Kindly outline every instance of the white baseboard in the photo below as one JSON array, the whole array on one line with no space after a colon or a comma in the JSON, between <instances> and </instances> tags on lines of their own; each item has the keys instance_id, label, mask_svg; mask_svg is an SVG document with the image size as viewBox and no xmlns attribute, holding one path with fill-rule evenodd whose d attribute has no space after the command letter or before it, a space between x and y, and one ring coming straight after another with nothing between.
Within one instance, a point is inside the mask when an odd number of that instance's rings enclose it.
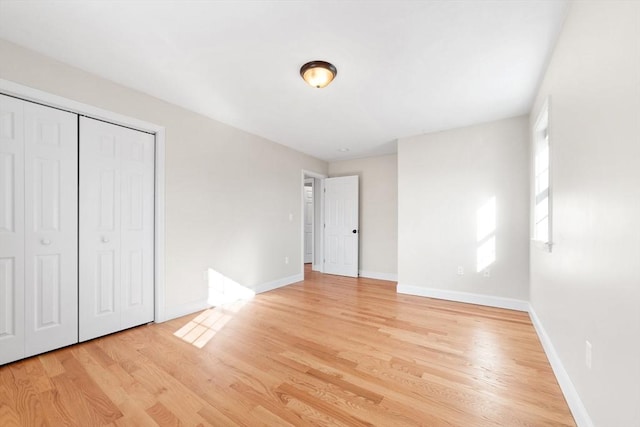
<instances>
[{"instance_id":1,"label":"white baseboard","mask_svg":"<svg viewBox=\"0 0 640 427\"><path fill-rule=\"evenodd\" d=\"M165 307L164 314L161 318L156 318L155 321L157 324L163 322L198 312L210 307L206 299L202 301L195 301L171 307Z\"/></svg>"},{"instance_id":2,"label":"white baseboard","mask_svg":"<svg viewBox=\"0 0 640 427\"><path fill-rule=\"evenodd\" d=\"M162 316L156 316L155 322L159 323L198 312L211 307L207 300L195 301L171 307L166 307ZM254 290L255 294L269 291L281 287L294 283L302 281L304 278L304 273L299 274L283 278L257 285Z\"/></svg>"},{"instance_id":3,"label":"white baseboard","mask_svg":"<svg viewBox=\"0 0 640 427\"><path fill-rule=\"evenodd\" d=\"M397 293L413 295L453 301L468 303L527 312L529 308L529 304L527 301L509 298L479 294L422 287L397 283Z\"/></svg>"},{"instance_id":4,"label":"white baseboard","mask_svg":"<svg viewBox=\"0 0 640 427\"><path fill-rule=\"evenodd\" d=\"M370 278L374 279L390 281L397 281L397 274L395 273L387 273L367 271L363 270L359 270L359 276L362 277Z\"/></svg>"},{"instance_id":5,"label":"white baseboard","mask_svg":"<svg viewBox=\"0 0 640 427\"><path fill-rule=\"evenodd\" d=\"M578 427L595 427L581 399L561 361L552 343L534 309L530 305L529 314L531 319L554 373Z\"/></svg>"},{"instance_id":6,"label":"white baseboard","mask_svg":"<svg viewBox=\"0 0 640 427\"><path fill-rule=\"evenodd\" d=\"M304 280L304 273L300 273L295 275L279 279L261 284L255 286L254 288L255 294L265 292L285 286Z\"/></svg>"}]
</instances>

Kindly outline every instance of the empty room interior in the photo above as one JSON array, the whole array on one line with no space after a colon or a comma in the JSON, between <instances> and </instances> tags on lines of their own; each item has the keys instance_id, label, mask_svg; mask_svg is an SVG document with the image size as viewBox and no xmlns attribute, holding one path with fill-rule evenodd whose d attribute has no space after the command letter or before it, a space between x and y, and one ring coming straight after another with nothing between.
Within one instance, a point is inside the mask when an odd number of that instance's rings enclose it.
<instances>
[{"instance_id":1,"label":"empty room interior","mask_svg":"<svg viewBox=\"0 0 640 427\"><path fill-rule=\"evenodd\" d=\"M640 427L640 2L631 0L235 1L178 0L32 1L0 0L0 426L153 426L527 426Z\"/></svg>"}]
</instances>

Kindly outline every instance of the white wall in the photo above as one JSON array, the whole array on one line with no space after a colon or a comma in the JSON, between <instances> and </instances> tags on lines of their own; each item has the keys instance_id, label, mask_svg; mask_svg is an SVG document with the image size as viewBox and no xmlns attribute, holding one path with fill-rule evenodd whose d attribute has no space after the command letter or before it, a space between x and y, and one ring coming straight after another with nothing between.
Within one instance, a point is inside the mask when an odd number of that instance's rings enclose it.
<instances>
[{"instance_id":1,"label":"white wall","mask_svg":"<svg viewBox=\"0 0 640 427\"><path fill-rule=\"evenodd\" d=\"M518 117L476 126L400 139L398 145L398 273L399 291L434 296L446 293L445 297L456 299L462 295L454 293L468 293L515 300L501 301L508 306L513 302L516 308L525 308L528 297L528 189L528 117ZM477 213L493 196L496 201L496 261L490 267L490 278L477 271L477 251L481 244L477 238ZM464 275L457 275L458 266L464 267Z\"/></svg>"},{"instance_id":2,"label":"white wall","mask_svg":"<svg viewBox=\"0 0 640 427\"><path fill-rule=\"evenodd\" d=\"M545 99L550 96L550 136L552 173L554 246L552 254L532 244L531 251L531 303L595 426L640 426L640 2L595 1L573 3L536 99L531 118L532 125ZM593 347L591 371L585 366L585 340L589 340Z\"/></svg>"},{"instance_id":3,"label":"white wall","mask_svg":"<svg viewBox=\"0 0 640 427\"><path fill-rule=\"evenodd\" d=\"M396 280L397 274L397 154L352 160L338 161L329 163L329 176L334 177L341 176L358 175L360 184L360 240L359 269L362 276L391 280Z\"/></svg>"},{"instance_id":4,"label":"white wall","mask_svg":"<svg viewBox=\"0 0 640 427\"><path fill-rule=\"evenodd\" d=\"M166 290L167 312L175 314L187 312L202 304L207 298L206 270L211 268L242 285L253 288L302 273L301 244L301 169L326 173L326 163L262 138L239 130L53 60L0 39L0 77L41 90L166 127ZM284 257L289 256L289 264L285 264ZM289 213L293 213L293 221L289 221Z\"/></svg>"}]
</instances>

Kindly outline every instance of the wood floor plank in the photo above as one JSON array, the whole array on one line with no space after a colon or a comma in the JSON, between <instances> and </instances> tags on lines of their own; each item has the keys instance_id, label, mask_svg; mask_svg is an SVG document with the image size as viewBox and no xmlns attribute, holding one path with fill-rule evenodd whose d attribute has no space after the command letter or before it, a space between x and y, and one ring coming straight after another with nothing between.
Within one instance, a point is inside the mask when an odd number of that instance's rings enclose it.
<instances>
[{"instance_id":1,"label":"wood floor plank","mask_svg":"<svg viewBox=\"0 0 640 427\"><path fill-rule=\"evenodd\" d=\"M260 424L267 427L271 426L290 427L297 427L298 425L290 423L279 417L272 412L261 406L257 406L251 411L251 415L253 419L259 420Z\"/></svg>"},{"instance_id":2,"label":"wood floor plank","mask_svg":"<svg viewBox=\"0 0 640 427\"><path fill-rule=\"evenodd\" d=\"M12 401L16 404L14 409L18 414L23 425L32 425L47 426L49 424L43 410L43 405L39 398L37 389L33 384L40 382L37 376L31 377L28 373L28 366L34 364L33 359L27 359L11 365L10 367L14 383L8 385L10 391L13 395Z\"/></svg>"},{"instance_id":3,"label":"wood floor plank","mask_svg":"<svg viewBox=\"0 0 640 427\"><path fill-rule=\"evenodd\" d=\"M158 402L146 411L154 420L159 426L164 427L182 427L183 425L178 417L165 407L162 403Z\"/></svg>"},{"instance_id":4,"label":"wood floor plank","mask_svg":"<svg viewBox=\"0 0 640 427\"><path fill-rule=\"evenodd\" d=\"M51 426L71 426L75 425L73 417L70 413L68 407L61 402L58 391L55 389L40 393L39 399L42 404L44 413L48 421Z\"/></svg>"},{"instance_id":5,"label":"wood floor plank","mask_svg":"<svg viewBox=\"0 0 640 427\"><path fill-rule=\"evenodd\" d=\"M90 419L98 423L107 424L121 417L122 414L118 407L110 400L100 384L96 383L87 372L80 361L81 354L83 351L82 346L76 346L71 350L74 357L69 357L61 362L66 372L65 376L71 380L74 387L82 395L82 400L90 414Z\"/></svg>"},{"instance_id":6,"label":"wood floor plank","mask_svg":"<svg viewBox=\"0 0 640 427\"><path fill-rule=\"evenodd\" d=\"M305 281L259 295L249 300L210 309L161 324L147 325L0 367L0 425L139 426L416 426L451 427L544 426L576 426L527 313L398 294L393 282L325 275L305 270Z\"/></svg>"},{"instance_id":7,"label":"wood floor plank","mask_svg":"<svg viewBox=\"0 0 640 427\"><path fill-rule=\"evenodd\" d=\"M127 400L120 405L123 416L115 420L112 424L113 426L122 427L136 427L145 426L154 427L160 425L153 417L144 410L143 406L138 405L135 400Z\"/></svg>"},{"instance_id":8,"label":"wood floor plank","mask_svg":"<svg viewBox=\"0 0 640 427\"><path fill-rule=\"evenodd\" d=\"M10 407L5 403L0 403L0 425L7 427L20 427L22 424L19 416L17 412L11 407Z\"/></svg>"},{"instance_id":9,"label":"wood floor plank","mask_svg":"<svg viewBox=\"0 0 640 427\"><path fill-rule=\"evenodd\" d=\"M71 378L64 375L60 375L52 378L56 394L52 397L58 402L58 407L64 408L64 412L69 425L79 425L84 422L88 424L97 425L102 424L101 420L94 418L88 407L88 403L83 400L82 393L75 387Z\"/></svg>"},{"instance_id":10,"label":"wood floor plank","mask_svg":"<svg viewBox=\"0 0 640 427\"><path fill-rule=\"evenodd\" d=\"M64 372L64 368L57 357L55 352L50 352L45 354L38 356L37 357L42 365L48 377L51 377L65 373Z\"/></svg>"}]
</instances>

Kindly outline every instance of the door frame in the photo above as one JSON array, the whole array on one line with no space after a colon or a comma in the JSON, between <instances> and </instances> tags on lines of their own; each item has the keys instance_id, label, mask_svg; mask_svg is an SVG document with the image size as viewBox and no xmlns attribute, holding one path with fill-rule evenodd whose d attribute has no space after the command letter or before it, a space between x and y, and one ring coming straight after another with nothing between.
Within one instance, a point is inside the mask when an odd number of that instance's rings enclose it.
<instances>
[{"instance_id":1,"label":"door frame","mask_svg":"<svg viewBox=\"0 0 640 427\"><path fill-rule=\"evenodd\" d=\"M316 252L315 248L316 240L316 217L315 212L316 204L315 200L316 196L316 188L315 179L311 177L305 177L304 184L305 193L303 193L303 196L306 200L306 191L307 183L309 183L311 188L312 201L311 222L311 261L312 267L315 260ZM302 219L304 222L303 230L306 225L306 209L304 209L302 213ZM303 264L306 264L306 251L303 250ZM303 208L307 208L305 207L306 201L303 201ZM306 247L306 237L304 241ZM306 228L304 232L306 235Z\"/></svg>"},{"instance_id":2,"label":"door frame","mask_svg":"<svg viewBox=\"0 0 640 427\"><path fill-rule=\"evenodd\" d=\"M316 233L316 221L319 225L324 223L324 179L327 178L327 175L303 169L301 171L300 196L300 210L301 214L300 229L301 246L300 250L301 256L301 274L304 275L304 190L305 178L312 178L320 180L318 185L314 182L313 190L314 192L314 211L320 208L320 215L319 219L314 213L314 231L313 229L314 242L312 268L315 271L324 272L324 263L320 262L316 263L316 258L318 255L323 256L324 252L324 232ZM317 238L319 245L319 251L315 251L315 242ZM316 192L319 192L320 196L316 200Z\"/></svg>"},{"instance_id":3,"label":"door frame","mask_svg":"<svg viewBox=\"0 0 640 427\"><path fill-rule=\"evenodd\" d=\"M165 305L165 127L76 101L26 86L4 79L0 79L0 93L57 109L127 127L155 135L155 171L154 234L154 322L161 322L168 320Z\"/></svg>"}]
</instances>

